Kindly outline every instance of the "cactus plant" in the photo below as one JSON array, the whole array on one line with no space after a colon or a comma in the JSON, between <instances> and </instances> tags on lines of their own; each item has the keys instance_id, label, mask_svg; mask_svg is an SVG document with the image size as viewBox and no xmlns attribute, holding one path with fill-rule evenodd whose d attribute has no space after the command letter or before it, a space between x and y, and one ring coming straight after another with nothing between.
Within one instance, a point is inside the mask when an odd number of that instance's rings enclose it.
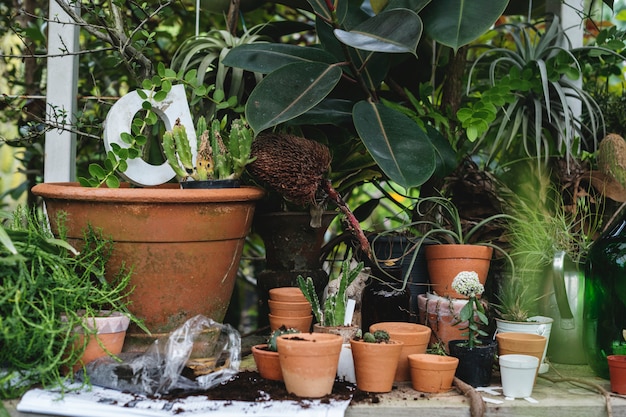
<instances>
[{"instance_id":1,"label":"cactus plant","mask_svg":"<svg viewBox=\"0 0 626 417\"><path fill-rule=\"evenodd\" d=\"M226 131L227 118L220 120L214 119L209 127L205 118L201 117L198 122L197 132L201 132L198 138L198 151L194 164L190 143L184 126L177 120L171 131L164 132L163 141L163 151L169 164L175 172L179 181L194 180L225 179L238 179L243 173L247 164L253 161L250 155L253 136L252 132L243 119L239 118L232 121L230 131Z\"/></svg>"},{"instance_id":2,"label":"cactus plant","mask_svg":"<svg viewBox=\"0 0 626 417\"><path fill-rule=\"evenodd\" d=\"M363 268L364 262L359 262L354 268L350 268L350 262L351 256L347 256L341 266L340 274L338 278L339 282L338 288L336 292L328 294L322 306L318 297L311 277L304 278L300 275L297 277L298 285L307 299L311 304L316 319L322 326L340 326L345 324L344 321L348 299L346 291L349 286L356 278Z\"/></svg>"},{"instance_id":3,"label":"cactus plant","mask_svg":"<svg viewBox=\"0 0 626 417\"><path fill-rule=\"evenodd\" d=\"M277 350L277 346L276 341L279 335L287 334L300 333L300 331L296 329L292 328L286 328L285 326L281 326L272 332L267 342L267 346L268 350L276 352Z\"/></svg>"}]
</instances>

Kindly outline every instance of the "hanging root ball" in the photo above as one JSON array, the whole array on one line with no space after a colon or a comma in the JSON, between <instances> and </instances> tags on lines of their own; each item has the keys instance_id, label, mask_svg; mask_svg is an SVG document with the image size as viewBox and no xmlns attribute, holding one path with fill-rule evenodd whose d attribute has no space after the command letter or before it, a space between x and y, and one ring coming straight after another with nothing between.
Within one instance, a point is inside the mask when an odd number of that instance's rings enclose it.
<instances>
[{"instance_id":1,"label":"hanging root ball","mask_svg":"<svg viewBox=\"0 0 626 417\"><path fill-rule=\"evenodd\" d=\"M599 146L597 159L599 170L605 174L612 177L622 185L626 190L626 141L620 136L616 134L609 134L600 142Z\"/></svg>"},{"instance_id":2,"label":"hanging root ball","mask_svg":"<svg viewBox=\"0 0 626 417\"><path fill-rule=\"evenodd\" d=\"M252 143L251 157L256 158L247 168L250 174L258 180L265 183L290 201L303 206L315 203L316 193L321 186L325 174L329 171L331 160L330 150L325 146L315 141L300 137L286 134L266 133L258 136Z\"/></svg>"}]
</instances>

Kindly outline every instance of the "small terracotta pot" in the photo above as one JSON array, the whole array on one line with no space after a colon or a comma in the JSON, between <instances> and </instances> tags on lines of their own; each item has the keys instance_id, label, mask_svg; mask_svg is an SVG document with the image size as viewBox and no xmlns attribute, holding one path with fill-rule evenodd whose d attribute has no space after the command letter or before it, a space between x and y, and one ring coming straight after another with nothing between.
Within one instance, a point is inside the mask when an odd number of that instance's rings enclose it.
<instances>
[{"instance_id":1,"label":"small terracotta pot","mask_svg":"<svg viewBox=\"0 0 626 417\"><path fill-rule=\"evenodd\" d=\"M301 317L309 315L312 313L312 309L311 304L307 301L276 301L269 299L268 304L271 315L282 317Z\"/></svg>"},{"instance_id":2,"label":"small terracotta pot","mask_svg":"<svg viewBox=\"0 0 626 417\"><path fill-rule=\"evenodd\" d=\"M496 333L496 340L498 344L498 352L499 356L510 354L518 354L534 356L541 362L544 353L547 340L545 336L535 334L516 332L508 332L504 333Z\"/></svg>"},{"instance_id":3,"label":"small terracotta pot","mask_svg":"<svg viewBox=\"0 0 626 417\"><path fill-rule=\"evenodd\" d=\"M102 311L103 316L93 317L84 317L83 319L88 327L92 329L96 329L96 333L87 335L88 339L83 354L77 363L73 365L72 371L75 372L94 360L109 355L119 355L122 351L127 331L130 321L127 316L119 312ZM74 330L81 333L74 342L76 349L85 345L85 334L82 333L82 328L78 328Z\"/></svg>"},{"instance_id":4,"label":"small terracotta pot","mask_svg":"<svg viewBox=\"0 0 626 417\"><path fill-rule=\"evenodd\" d=\"M284 317L276 316L272 314L268 314L270 326L272 332L284 325L287 328L293 328L300 331L300 332L307 333L310 331L311 325L313 318L312 314L307 316L297 317Z\"/></svg>"},{"instance_id":5,"label":"small terracotta pot","mask_svg":"<svg viewBox=\"0 0 626 417\"><path fill-rule=\"evenodd\" d=\"M498 343L498 355L513 354L523 354L535 356L541 361L547 338L543 336L535 334L516 332L496 333L496 340Z\"/></svg>"},{"instance_id":6,"label":"small terracotta pot","mask_svg":"<svg viewBox=\"0 0 626 417\"><path fill-rule=\"evenodd\" d=\"M256 364L257 370L262 378L270 380L282 381L283 379L278 352L272 351L267 348L267 344L252 345L252 353Z\"/></svg>"},{"instance_id":7,"label":"small terracotta pot","mask_svg":"<svg viewBox=\"0 0 626 417\"><path fill-rule=\"evenodd\" d=\"M382 322L371 325L369 329L371 333L377 330L384 330L388 332L391 339L403 342L403 346L398 360L398 364L394 380L398 382L411 381L410 369L407 355L421 353L425 353L429 343L431 335L431 329L427 326L415 323L397 322Z\"/></svg>"},{"instance_id":8,"label":"small terracotta pot","mask_svg":"<svg viewBox=\"0 0 626 417\"><path fill-rule=\"evenodd\" d=\"M359 326L323 326L316 322L313 326L313 331L316 333L323 333L340 335L342 338L344 344L349 344L351 339L355 337L359 329Z\"/></svg>"},{"instance_id":9,"label":"small terracotta pot","mask_svg":"<svg viewBox=\"0 0 626 417\"><path fill-rule=\"evenodd\" d=\"M270 301L271 300L287 302L300 302L307 301L306 298L302 292L299 287L278 287L270 289L268 292Z\"/></svg>"},{"instance_id":10,"label":"small terracotta pot","mask_svg":"<svg viewBox=\"0 0 626 417\"><path fill-rule=\"evenodd\" d=\"M362 391L378 393L390 392L392 389L395 375L404 342L391 340L390 343L368 343L361 340L350 340L350 344L353 356L357 388Z\"/></svg>"},{"instance_id":11,"label":"small terracotta pot","mask_svg":"<svg viewBox=\"0 0 626 417\"><path fill-rule=\"evenodd\" d=\"M459 299L467 299L468 297L462 295L453 290L451 286L452 282L459 272L466 271L475 271L478 275L481 284L485 284L487 277L493 252L493 248L488 246L476 245L440 244L442 245L427 245L425 248L425 253L431 286L431 290L439 296L448 297Z\"/></svg>"},{"instance_id":12,"label":"small terracotta pot","mask_svg":"<svg viewBox=\"0 0 626 417\"><path fill-rule=\"evenodd\" d=\"M317 333L303 333L299 334L287 334L277 337L277 344L281 369L286 388L288 392L300 397L311 398L320 398L331 393L335 381L342 344L342 339L340 335Z\"/></svg>"},{"instance_id":13,"label":"small terracotta pot","mask_svg":"<svg viewBox=\"0 0 626 417\"><path fill-rule=\"evenodd\" d=\"M413 389L423 392L432 393L437 393L449 391L451 389L456 370L459 362L458 358L431 354L412 354L408 356L411 372L411 381Z\"/></svg>"},{"instance_id":14,"label":"small terracotta pot","mask_svg":"<svg viewBox=\"0 0 626 417\"><path fill-rule=\"evenodd\" d=\"M609 368L610 380L611 391L618 394L626 395L626 355L608 355L607 358Z\"/></svg>"}]
</instances>

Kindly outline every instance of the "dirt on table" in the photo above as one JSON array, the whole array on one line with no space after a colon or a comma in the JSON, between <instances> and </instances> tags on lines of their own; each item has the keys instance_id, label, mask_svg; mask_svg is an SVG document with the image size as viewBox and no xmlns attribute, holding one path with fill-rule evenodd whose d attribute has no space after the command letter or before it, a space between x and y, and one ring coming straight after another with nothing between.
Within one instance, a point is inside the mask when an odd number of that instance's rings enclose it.
<instances>
[{"instance_id":1,"label":"dirt on table","mask_svg":"<svg viewBox=\"0 0 626 417\"><path fill-rule=\"evenodd\" d=\"M206 395L209 399L218 400L244 401L253 402L286 400L299 401L303 399L287 392L284 382L278 381L267 380L263 378L255 371L241 371L228 381L205 391L190 393L172 393L159 397L162 399L176 399L192 395ZM333 399L338 400L351 400L352 403L361 402L377 403L378 399L376 395L358 390L354 384L337 379L333 385L333 389L331 394L322 398L322 402L328 402Z\"/></svg>"}]
</instances>

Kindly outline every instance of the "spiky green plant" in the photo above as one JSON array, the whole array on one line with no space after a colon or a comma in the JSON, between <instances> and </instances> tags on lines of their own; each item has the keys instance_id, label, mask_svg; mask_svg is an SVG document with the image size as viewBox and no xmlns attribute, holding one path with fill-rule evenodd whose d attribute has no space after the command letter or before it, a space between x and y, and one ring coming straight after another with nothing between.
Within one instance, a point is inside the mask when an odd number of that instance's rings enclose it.
<instances>
[{"instance_id":1,"label":"spiky green plant","mask_svg":"<svg viewBox=\"0 0 626 417\"><path fill-rule=\"evenodd\" d=\"M604 125L601 109L591 96L578 83L583 79L579 54L589 51L613 52L605 48L595 47L569 48L570 42L556 15L553 20L540 22L536 24L522 23L501 25L493 29L502 34L503 44L481 45L477 47L487 48L478 55L469 70L468 85L468 103L456 113L470 140L476 140L475 147L486 151L489 158L506 156L510 160L526 156L536 157L539 164L552 155L561 155L568 159L578 153L577 142L580 138L596 138L604 135ZM570 105L572 100L580 102L586 118L585 124Z\"/></svg>"},{"instance_id":2,"label":"spiky green plant","mask_svg":"<svg viewBox=\"0 0 626 417\"><path fill-rule=\"evenodd\" d=\"M304 278L300 275L297 277L298 285L307 299L311 304L316 319L322 326L340 326L345 324L344 321L348 300L347 289L363 269L364 263L360 262L353 268L350 267L351 256L347 256L345 260L343 261L339 275L336 279L340 281L336 292L327 294L323 304L321 304L311 277Z\"/></svg>"}]
</instances>

